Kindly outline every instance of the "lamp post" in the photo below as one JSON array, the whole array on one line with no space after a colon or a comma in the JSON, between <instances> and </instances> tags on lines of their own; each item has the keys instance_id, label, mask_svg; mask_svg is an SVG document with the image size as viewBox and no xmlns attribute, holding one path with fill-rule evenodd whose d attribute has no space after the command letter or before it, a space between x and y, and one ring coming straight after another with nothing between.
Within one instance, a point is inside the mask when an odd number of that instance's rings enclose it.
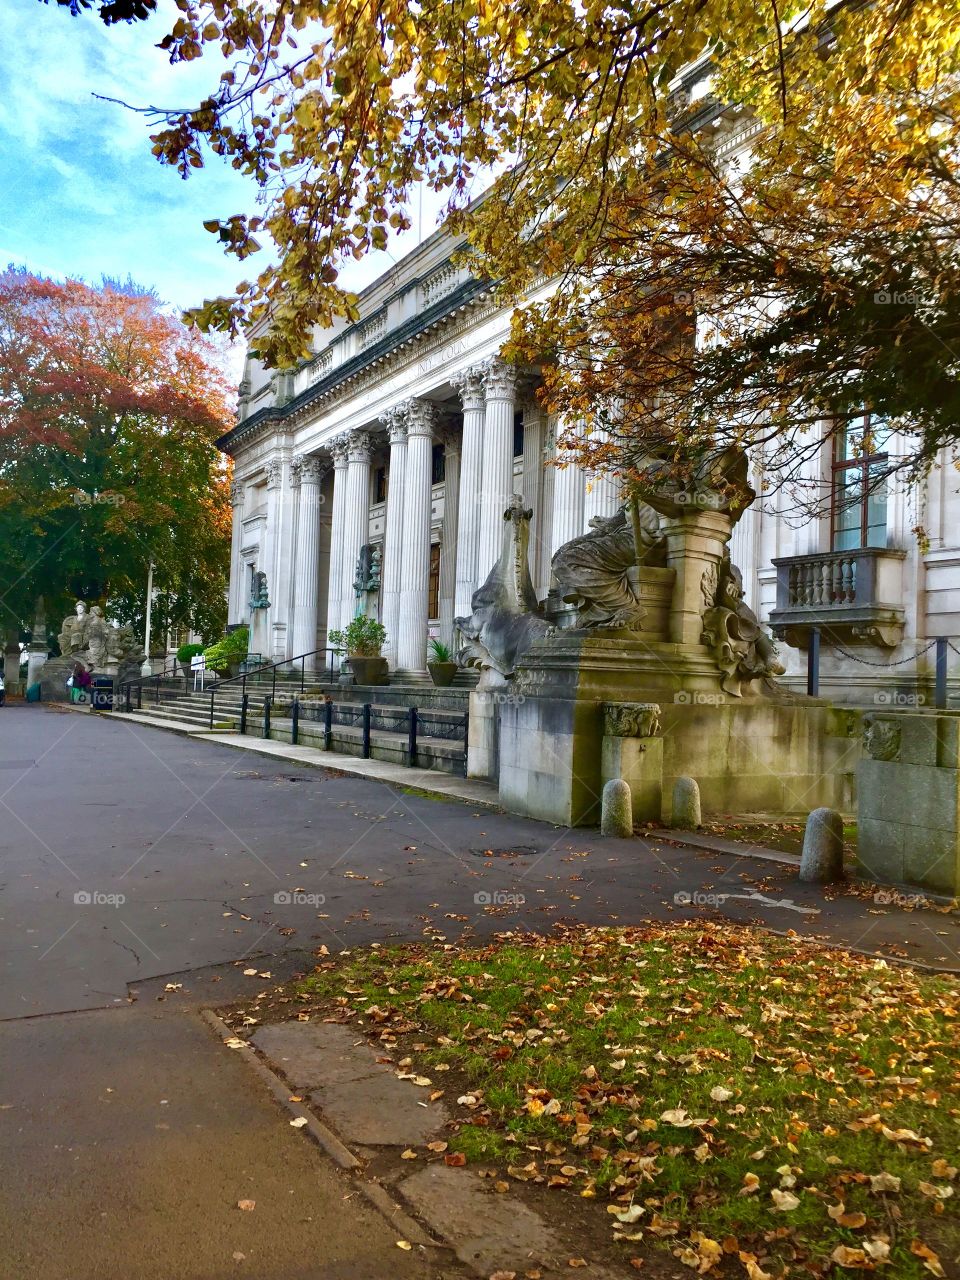
<instances>
[{"instance_id":1,"label":"lamp post","mask_svg":"<svg viewBox=\"0 0 960 1280\"><path fill-rule=\"evenodd\" d=\"M141 668L141 676L148 677L153 674L150 659L152 608L153 574L154 565L151 560L148 570L145 623L145 638L144 642L145 658Z\"/></svg>"}]
</instances>

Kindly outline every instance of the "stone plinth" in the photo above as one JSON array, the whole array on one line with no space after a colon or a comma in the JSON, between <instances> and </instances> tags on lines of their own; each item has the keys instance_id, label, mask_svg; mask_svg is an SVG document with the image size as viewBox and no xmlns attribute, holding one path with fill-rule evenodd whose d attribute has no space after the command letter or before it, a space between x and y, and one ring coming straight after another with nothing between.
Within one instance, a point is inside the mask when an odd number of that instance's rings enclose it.
<instances>
[{"instance_id":1,"label":"stone plinth","mask_svg":"<svg viewBox=\"0 0 960 1280\"><path fill-rule=\"evenodd\" d=\"M960 894L960 715L943 712L935 714L868 713L865 719L865 755L858 768L858 873L863 877L887 883L910 884L951 897Z\"/></svg>"},{"instance_id":2,"label":"stone plinth","mask_svg":"<svg viewBox=\"0 0 960 1280\"><path fill-rule=\"evenodd\" d=\"M653 810L656 780L653 756L632 746L608 747L605 758L603 702L659 703L661 710L662 769L659 786L665 803L678 776L692 776L699 782L704 814L757 812L803 817L818 804L849 812L854 802L854 771L859 751L851 737L859 732L859 714L837 711L814 699L784 697L782 701L758 695L738 699L719 690L719 673L706 648L643 640L638 633L570 631L539 640L530 650L508 696L499 705L499 791L501 803L511 811L566 825L593 825L599 821L601 788L618 766L622 777L638 769L642 801L635 810L637 818Z\"/></svg>"},{"instance_id":3,"label":"stone plinth","mask_svg":"<svg viewBox=\"0 0 960 1280\"><path fill-rule=\"evenodd\" d=\"M632 800L632 814L634 822L656 822L660 820L662 807L663 743L660 735L660 708L658 704L611 703L603 705L603 734L601 752L601 781L604 786L611 780L621 779L629 785Z\"/></svg>"}]
</instances>

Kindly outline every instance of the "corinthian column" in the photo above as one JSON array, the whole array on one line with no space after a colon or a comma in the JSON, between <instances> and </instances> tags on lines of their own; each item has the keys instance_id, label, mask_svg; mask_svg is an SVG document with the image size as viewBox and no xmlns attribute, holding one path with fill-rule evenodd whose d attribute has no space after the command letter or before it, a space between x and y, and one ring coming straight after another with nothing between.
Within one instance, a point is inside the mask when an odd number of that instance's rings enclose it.
<instances>
[{"instance_id":1,"label":"corinthian column","mask_svg":"<svg viewBox=\"0 0 960 1280\"><path fill-rule=\"evenodd\" d=\"M228 603L228 622L239 623L244 619L244 611L242 599L242 586L244 581L243 568L240 562L240 553L242 538L242 523L245 485L235 478L230 486L230 497L232 508L232 525L229 598Z\"/></svg>"},{"instance_id":2,"label":"corinthian column","mask_svg":"<svg viewBox=\"0 0 960 1280\"><path fill-rule=\"evenodd\" d=\"M480 519L480 483L485 412L484 388L481 372L472 368L454 378L454 383L460 395L463 409L463 425L460 464L454 616L470 616L472 596L478 585L477 565Z\"/></svg>"},{"instance_id":3,"label":"corinthian column","mask_svg":"<svg viewBox=\"0 0 960 1280\"><path fill-rule=\"evenodd\" d=\"M347 435L347 465L343 545L341 564L341 600L340 627L347 627L355 614L356 606L353 585L360 549L367 541L369 533L370 460L371 454L369 433L355 430Z\"/></svg>"},{"instance_id":4,"label":"corinthian column","mask_svg":"<svg viewBox=\"0 0 960 1280\"><path fill-rule=\"evenodd\" d=\"M404 514L404 479L407 443L407 426L401 411L395 408L385 417L390 445L390 455L388 475L382 598L382 621L386 631L384 654L391 667L396 667L398 659L398 638L400 618L400 579L403 554Z\"/></svg>"},{"instance_id":5,"label":"corinthian column","mask_svg":"<svg viewBox=\"0 0 960 1280\"><path fill-rule=\"evenodd\" d=\"M425 400L412 400L403 405L407 426L407 448L404 484L404 524L403 551L400 575L400 596L397 662L400 669L415 673L426 672L431 515L432 465L432 435L436 417L435 405Z\"/></svg>"},{"instance_id":6,"label":"corinthian column","mask_svg":"<svg viewBox=\"0 0 960 1280\"><path fill-rule=\"evenodd\" d=\"M499 358L494 358L485 369L486 404L481 482L480 524L477 578L481 584L500 556L504 512L512 496L513 484L513 450L516 389L516 370Z\"/></svg>"},{"instance_id":7,"label":"corinthian column","mask_svg":"<svg viewBox=\"0 0 960 1280\"><path fill-rule=\"evenodd\" d=\"M447 427L443 432L444 454L444 503L441 536L440 580L440 638L448 647L453 645L453 625L457 567L459 504L460 456L461 443L460 434L456 429Z\"/></svg>"},{"instance_id":8,"label":"corinthian column","mask_svg":"<svg viewBox=\"0 0 960 1280\"><path fill-rule=\"evenodd\" d=\"M559 547L583 533L584 496L584 476L572 453L561 446L560 441L563 435L563 426L558 422L555 460L566 465L554 468L553 504L551 546L551 554L555 554Z\"/></svg>"},{"instance_id":9,"label":"corinthian column","mask_svg":"<svg viewBox=\"0 0 960 1280\"><path fill-rule=\"evenodd\" d=\"M319 560L321 485L326 469L318 457L302 454L294 463L300 478L300 493L297 524L297 571L294 599L292 656L306 655L317 648L319 597ZM312 656L304 664L306 670L313 670L317 664Z\"/></svg>"},{"instance_id":10,"label":"corinthian column","mask_svg":"<svg viewBox=\"0 0 960 1280\"><path fill-rule=\"evenodd\" d=\"M620 505L621 483L618 477L601 468L595 468L588 473L584 501L584 532L588 531L590 519L597 517L610 517L616 514ZM596 428L592 437L594 445L603 445L611 440L609 432L600 428Z\"/></svg>"},{"instance_id":11,"label":"corinthian column","mask_svg":"<svg viewBox=\"0 0 960 1280\"><path fill-rule=\"evenodd\" d=\"M329 557L329 577L326 622L327 633L340 627L341 612L342 571L346 505L347 457L347 435L341 435L329 443L334 465L333 499L331 525L331 539Z\"/></svg>"}]
</instances>

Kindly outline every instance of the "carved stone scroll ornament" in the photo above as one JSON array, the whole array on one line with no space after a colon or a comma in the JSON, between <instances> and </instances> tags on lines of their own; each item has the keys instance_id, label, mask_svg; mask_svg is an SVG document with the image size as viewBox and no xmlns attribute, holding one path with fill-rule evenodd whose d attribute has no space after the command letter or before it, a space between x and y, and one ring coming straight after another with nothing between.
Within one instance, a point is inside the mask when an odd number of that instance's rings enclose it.
<instances>
[{"instance_id":1,"label":"carved stone scroll ornament","mask_svg":"<svg viewBox=\"0 0 960 1280\"><path fill-rule=\"evenodd\" d=\"M710 648L721 673L721 688L733 697L743 697L744 686L755 680L771 678L784 672L776 646L744 599L741 573L727 556L713 571L705 570L700 584L706 601L710 589L715 586L713 605L704 611L702 642Z\"/></svg>"},{"instance_id":2,"label":"carved stone scroll ornament","mask_svg":"<svg viewBox=\"0 0 960 1280\"><path fill-rule=\"evenodd\" d=\"M638 550L633 518L626 506L611 518L595 517L590 522L591 532L573 539L558 550L552 559L552 568L563 600L578 606L577 626L587 628L616 628L641 629L644 613L630 575L640 562L662 563L665 546L657 513L650 507L641 503L638 508L636 526L639 530L640 546Z\"/></svg>"},{"instance_id":3,"label":"carved stone scroll ornament","mask_svg":"<svg viewBox=\"0 0 960 1280\"><path fill-rule=\"evenodd\" d=\"M863 720L863 741L864 749L870 757L877 760L891 762L899 759L901 746L901 725L893 719L883 719L867 714Z\"/></svg>"},{"instance_id":4,"label":"carved stone scroll ornament","mask_svg":"<svg viewBox=\"0 0 960 1280\"><path fill-rule=\"evenodd\" d=\"M458 651L458 660L462 665L477 667L482 671L481 684L492 683L487 673L502 680L511 679L522 656L534 641L551 633L554 629L541 614L530 575L528 554L529 530L532 511L525 509L520 495L514 495L505 512L501 555L484 584L472 595L472 615L454 619L467 643Z\"/></svg>"},{"instance_id":5,"label":"carved stone scroll ornament","mask_svg":"<svg viewBox=\"0 0 960 1280\"><path fill-rule=\"evenodd\" d=\"M659 703L603 703L603 736L618 737L634 737L641 738L659 736L661 732L660 714L661 710Z\"/></svg>"}]
</instances>

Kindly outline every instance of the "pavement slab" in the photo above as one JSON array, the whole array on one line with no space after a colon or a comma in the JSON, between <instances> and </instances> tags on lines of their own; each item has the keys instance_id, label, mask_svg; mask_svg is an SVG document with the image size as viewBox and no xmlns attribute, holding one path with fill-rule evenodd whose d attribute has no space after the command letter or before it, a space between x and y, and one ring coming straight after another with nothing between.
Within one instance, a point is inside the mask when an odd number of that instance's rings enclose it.
<instances>
[{"instance_id":1,"label":"pavement slab","mask_svg":"<svg viewBox=\"0 0 960 1280\"><path fill-rule=\"evenodd\" d=\"M473 1171L433 1164L402 1180L399 1184L400 1194L439 1236L455 1241L456 1257L485 1276L499 1270L521 1272L539 1264L556 1265L560 1258L557 1239L539 1215L512 1196L500 1195L487 1183L482 1182Z\"/></svg>"},{"instance_id":2,"label":"pavement slab","mask_svg":"<svg viewBox=\"0 0 960 1280\"><path fill-rule=\"evenodd\" d=\"M290 1022L263 1027L252 1038L254 1045L300 1091L311 1091L311 1101L346 1142L362 1146L384 1145L410 1147L424 1142L447 1122L449 1113L439 1103L428 1101L428 1090L398 1077L396 1066L378 1061L378 1052L352 1029L336 1024Z\"/></svg>"}]
</instances>

